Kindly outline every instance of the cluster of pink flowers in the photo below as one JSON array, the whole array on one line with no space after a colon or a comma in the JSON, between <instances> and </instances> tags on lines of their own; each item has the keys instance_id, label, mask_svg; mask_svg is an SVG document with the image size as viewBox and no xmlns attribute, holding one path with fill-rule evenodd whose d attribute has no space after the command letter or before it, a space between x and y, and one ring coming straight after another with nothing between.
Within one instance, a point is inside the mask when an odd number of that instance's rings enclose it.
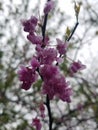
<instances>
[{"instance_id":1,"label":"cluster of pink flowers","mask_svg":"<svg viewBox=\"0 0 98 130\"><path fill-rule=\"evenodd\" d=\"M36 128L36 130L41 130L42 126L41 122L39 117L35 117L32 121L32 124L30 124ZM40 116L41 118L45 118L45 106L42 102L39 107L40 112Z\"/></svg>"},{"instance_id":2,"label":"cluster of pink flowers","mask_svg":"<svg viewBox=\"0 0 98 130\"><path fill-rule=\"evenodd\" d=\"M35 117L32 121L32 125L35 126L36 130L41 130L42 125L41 124L40 119L36 117L36 119Z\"/></svg>"},{"instance_id":3,"label":"cluster of pink flowers","mask_svg":"<svg viewBox=\"0 0 98 130\"><path fill-rule=\"evenodd\" d=\"M29 67L21 66L19 71L18 72L20 81L22 82L21 87L21 88L26 90L30 89L31 85L38 80L39 75L43 82L42 85L42 94L47 94L50 100L54 98L56 96L63 101L69 102L71 101L70 97L72 92L71 88L69 87L69 83L66 79L66 78L63 74L60 69L59 64L60 59L64 59L63 58L66 54L68 45L67 44L67 43L63 41L58 38L56 40L56 47L50 47L50 40L48 36L45 36L43 41L43 36L39 35L37 32L37 28L39 25L39 19L34 16L33 15L30 19L26 20L25 19L22 23L25 32L28 32L27 38L31 43L36 45L35 50L36 50L36 54L31 59ZM79 61L77 62L73 62L70 67L69 69L71 74L73 74L85 68L85 66ZM43 11L46 16L54 7L54 2L52 1L48 1L45 6L44 10ZM36 118L33 121L33 125L35 125L36 129L36 130L40 130L41 128L40 120ZM44 110L45 110L43 106L41 106L40 109L42 113L41 114L42 117L44 117Z\"/></svg>"},{"instance_id":4,"label":"cluster of pink flowers","mask_svg":"<svg viewBox=\"0 0 98 130\"><path fill-rule=\"evenodd\" d=\"M61 72L58 63L58 59L62 58L65 54L66 56L67 47L68 45L63 41L58 38L56 40L57 44L56 48L50 47L49 44L50 43L49 38L50 37L46 36L43 42L43 37L37 34L36 28L38 25L38 18L37 18L34 16L33 15L30 19L26 20L23 21L22 24L24 28L24 31L29 33L27 36L28 39L31 43L36 45L36 53L33 57L30 62L30 66L29 67L21 66L20 70L18 72L20 81L22 81L22 83L21 88L27 90L28 90L35 81L37 81L38 77L38 75L42 78L43 82L42 86L42 90L43 94L48 94L49 98L52 99L53 99L54 96L58 96L61 100L65 101L70 102L71 89L69 86L69 82L65 80L67 79L65 77ZM83 64L79 61L72 63L69 69L71 74L73 74L85 68L85 65L81 65ZM50 2L47 2L45 7L44 9L44 13L46 14L53 9L53 5L54 5L53 1L48 1Z\"/></svg>"},{"instance_id":5,"label":"cluster of pink flowers","mask_svg":"<svg viewBox=\"0 0 98 130\"><path fill-rule=\"evenodd\" d=\"M77 62L73 62L70 67L70 72L72 76L73 74L79 72L77 71L82 70L86 68L86 66L81 63L82 62L78 60Z\"/></svg>"}]
</instances>

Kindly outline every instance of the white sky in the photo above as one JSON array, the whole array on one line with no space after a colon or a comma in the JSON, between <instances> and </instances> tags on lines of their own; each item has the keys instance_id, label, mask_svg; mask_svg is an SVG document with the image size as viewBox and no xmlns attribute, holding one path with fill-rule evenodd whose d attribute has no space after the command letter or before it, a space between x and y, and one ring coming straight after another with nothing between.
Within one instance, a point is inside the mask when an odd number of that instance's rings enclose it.
<instances>
[{"instance_id":1,"label":"white sky","mask_svg":"<svg viewBox=\"0 0 98 130\"><path fill-rule=\"evenodd\" d=\"M92 42L91 40L91 45L89 46L90 45L85 45L83 49L80 51L78 52L81 54L79 54L82 59L82 61L84 57L87 62L88 62L92 61L91 57L95 57L94 58L98 56L98 38L93 38ZM73 4L72 0L58 0L59 2L59 6L62 11L66 11L64 12L66 13L70 16L72 17L72 23L75 16L74 13L74 2ZM79 35L79 32L81 35L82 27L80 25L79 26L76 31ZM95 1L91 0L87 0L91 3L92 3L92 7L93 5L94 3L95 5L96 0ZM80 16L82 14L83 8L81 6L80 12ZM74 0L76 1L78 0ZM93 34L93 31L92 32Z\"/></svg>"}]
</instances>

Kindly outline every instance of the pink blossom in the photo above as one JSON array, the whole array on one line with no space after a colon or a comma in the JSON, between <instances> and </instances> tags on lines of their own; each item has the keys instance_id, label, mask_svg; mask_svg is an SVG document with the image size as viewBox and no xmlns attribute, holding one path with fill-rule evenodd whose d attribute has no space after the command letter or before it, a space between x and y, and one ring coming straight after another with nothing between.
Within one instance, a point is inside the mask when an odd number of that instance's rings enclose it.
<instances>
[{"instance_id":1,"label":"pink blossom","mask_svg":"<svg viewBox=\"0 0 98 130\"><path fill-rule=\"evenodd\" d=\"M38 20L35 16L31 16L30 20L32 24L36 26L38 21Z\"/></svg>"},{"instance_id":2,"label":"pink blossom","mask_svg":"<svg viewBox=\"0 0 98 130\"><path fill-rule=\"evenodd\" d=\"M35 69L39 68L40 64L38 60L36 60L38 59L34 57L31 59L31 63L32 69L37 70Z\"/></svg>"},{"instance_id":3,"label":"pink blossom","mask_svg":"<svg viewBox=\"0 0 98 130\"><path fill-rule=\"evenodd\" d=\"M53 97L55 96L59 97L62 101L64 101L70 102L71 89L68 88L68 82L66 82L65 78L61 75L57 75L59 76L55 76L46 82L44 82L42 88L43 86L43 92L42 90L43 94L48 94L49 98L51 99L55 98Z\"/></svg>"},{"instance_id":4,"label":"pink blossom","mask_svg":"<svg viewBox=\"0 0 98 130\"><path fill-rule=\"evenodd\" d=\"M70 72L72 75L80 70L82 70L86 68L86 66L81 63L82 62L78 60L77 62L73 62L70 67Z\"/></svg>"},{"instance_id":5,"label":"pink blossom","mask_svg":"<svg viewBox=\"0 0 98 130\"><path fill-rule=\"evenodd\" d=\"M49 98L52 99L53 99L54 96L56 96L60 98L61 100L65 101L70 102L71 89L69 87L69 82L67 82L65 78L60 72L59 68L56 66L50 65L47 65L43 66L40 70L40 72L42 76L44 81L43 82L42 88L43 88L42 90L43 94L48 94Z\"/></svg>"},{"instance_id":6,"label":"pink blossom","mask_svg":"<svg viewBox=\"0 0 98 130\"><path fill-rule=\"evenodd\" d=\"M56 41L57 39L57 49L60 54L60 55L65 54L66 54L67 46L67 44L59 39L57 37Z\"/></svg>"},{"instance_id":7,"label":"pink blossom","mask_svg":"<svg viewBox=\"0 0 98 130\"><path fill-rule=\"evenodd\" d=\"M47 82L47 80L51 79L53 76L58 74L59 72L58 68L59 69L57 66L51 65L45 65L41 67L40 66L39 72L40 70L40 73L44 80L45 81Z\"/></svg>"},{"instance_id":8,"label":"pink blossom","mask_svg":"<svg viewBox=\"0 0 98 130\"><path fill-rule=\"evenodd\" d=\"M44 11L45 14L48 14L54 7L54 2L52 1L48 1L45 6Z\"/></svg>"},{"instance_id":9,"label":"pink blossom","mask_svg":"<svg viewBox=\"0 0 98 130\"><path fill-rule=\"evenodd\" d=\"M40 109L39 107L41 113L41 117L44 118L45 118L45 107L43 103L41 103L40 105Z\"/></svg>"},{"instance_id":10,"label":"pink blossom","mask_svg":"<svg viewBox=\"0 0 98 130\"><path fill-rule=\"evenodd\" d=\"M41 124L40 119L36 118L34 118L32 122L32 126L35 126L36 128L36 130L41 130L42 125Z\"/></svg>"},{"instance_id":11,"label":"pink blossom","mask_svg":"<svg viewBox=\"0 0 98 130\"><path fill-rule=\"evenodd\" d=\"M36 48L36 50L38 54L37 54L38 56L41 52L42 50L43 52L43 49L40 44L37 44L35 50Z\"/></svg>"},{"instance_id":12,"label":"pink blossom","mask_svg":"<svg viewBox=\"0 0 98 130\"><path fill-rule=\"evenodd\" d=\"M42 43L42 39L44 39L40 36L36 35L33 33L31 34L30 32L27 36L27 39L33 44L40 44L41 46Z\"/></svg>"},{"instance_id":13,"label":"pink blossom","mask_svg":"<svg viewBox=\"0 0 98 130\"><path fill-rule=\"evenodd\" d=\"M40 63L43 64L52 64L55 60L56 62L57 57L57 53L56 49L52 48L46 48L38 52L38 56L40 60Z\"/></svg>"},{"instance_id":14,"label":"pink blossom","mask_svg":"<svg viewBox=\"0 0 98 130\"><path fill-rule=\"evenodd\" d=\"M30 68L23 66L21 66L20 70L18 72L19 78L21 82L22 80L22 83L21 88L27 90L31 87L32 83L34 83L35 82L37 78L37 74Z\"/></svg>"},{"instance_id":15,"label":"pink blossom","mask_svg":"<svg viewBox=\"0 0 98 130\"><path fill-rule=\"evenodd\" d=\"M35 16L32 16L31 18L27 20L23 20L22 23L22 24L24 27L24 31L27 32L34 32L35 30L35 28L37 24L38 20Z\"/></svg>"},{"instance_id":16,"label":"pink blossom","mask_svg":"<svg viewBox=\"0 0 98 130\"><path fill-rule=\"evenodd\" d=\"M71 98L70 97L72 94L72 89L68 87L65 89L65 93L64 93L60 95L59 94L59 98L63 101L65 101L69 103L71 102ZM67 82L67 86L68 84L70 82Z\"/></svg>"}]
</instances>

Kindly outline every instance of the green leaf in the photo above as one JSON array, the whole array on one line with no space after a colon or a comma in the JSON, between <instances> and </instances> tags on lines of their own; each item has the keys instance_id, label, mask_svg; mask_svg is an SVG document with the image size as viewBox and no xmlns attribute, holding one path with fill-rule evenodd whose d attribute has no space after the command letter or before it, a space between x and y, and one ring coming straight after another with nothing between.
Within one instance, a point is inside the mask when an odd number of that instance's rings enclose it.
<instances>
[{"instance_id":1,"label":"green leaf","mask_svg":"<svg viewBox=\"0 0 98 130\"><path fill-rule=\"evenodd\" d=\"M68 26L66 29L65 35L65 39L69 37L71 32L71 31Z\"/></svg>"}]
</instances>

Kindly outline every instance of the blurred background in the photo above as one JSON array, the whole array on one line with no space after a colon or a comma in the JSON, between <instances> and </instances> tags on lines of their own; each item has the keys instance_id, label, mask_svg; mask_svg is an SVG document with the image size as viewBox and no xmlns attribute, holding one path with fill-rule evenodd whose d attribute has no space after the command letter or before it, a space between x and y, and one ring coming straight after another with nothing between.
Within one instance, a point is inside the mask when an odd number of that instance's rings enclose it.
<instances>
[{"instance_id":1,"label":"blurred background","mask_svg":"<svg viewBox=\"0 0 98 130\"><path fill-rule=\"evenodd\" d=\"M30 18L31 15L34 15L38 17L42 17L43 13L43 8L46 0L35 0L37 1L29 0L0 0L0 130L35 130L31 126L32 118L36 116L38 112L36 104L40 104L40 94L39 89L40 91L41 84L40 80L35 84L32 87L29 91L25 91L20 89L20 83L18 79L17 71L21 64L27 65L29 60L31 59L34 53L34 47L26 38L27 33L24 33L21 23L21 20ZM87 67L82 73L78 73L75 77L69 78L68 76L68 80L70 80L72 89L73 89L73 94L71 98L72 102L68 104L59 100L55 100L51 101L51 105L52 113L54 120L53 126L53 130L98 130L98 0L76 0L81 6L79 17L79 25L69 43L69 46L67 54L71 59L75 60L79 60L83 62ZM55 38L60 38L64 41L66 29L68 26L71 31L75 25L76 21L74 7L74 2L71 0L55 0L55 4L56 6L54 10L49 14L47 26L47 31L53 43L55 42ZM65 75L67 75L67 68L69 63L65 58L65 62L61 65L61 69L62 69ZM47 111L46 113L46 118L42 122L43 126L42 130L48 130L48 122Z\"/></svg>"}]
</instances>

